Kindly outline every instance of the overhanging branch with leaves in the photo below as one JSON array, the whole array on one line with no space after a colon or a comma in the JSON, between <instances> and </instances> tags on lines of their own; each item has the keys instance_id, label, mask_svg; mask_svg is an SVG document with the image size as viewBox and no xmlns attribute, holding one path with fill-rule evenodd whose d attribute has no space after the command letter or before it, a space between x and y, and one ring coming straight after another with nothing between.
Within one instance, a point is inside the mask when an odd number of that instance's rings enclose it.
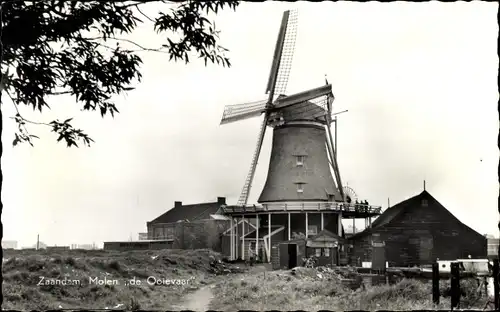
<instances>
[{"instance_id":1,"label":"overhanging branch with leaves","mask_svg":"<svg viewBox=\"0 0 500 312\"><path fill-rule=\"evenodd\" d=\"M49 107L48 96L72 95L85 111L99 111L102 117L109 113L113 117L119 111L112 99L114 95L133 90L133 84L141 81L140 65L142 61L137 52L156 52L170 54L170 60L189 62L189 55L194 54L208 62L230 67L230 61L225 54L228 50L219 44L219 32L206 16L227 7L235 10L239 3L235 1L190 1L179 3L173 8L165 8L155 17L147 16L140 7L155 2L161 5L173 4L168 1L113 1L92 1L86 2L54 0L33 2L15 1L3 1L1 9L2 36L1 87L16 108L17 115L12 118L19 126L13 145L23 142L33 145L32 139L38 137L29 133L26 124L49 125L58 136L57 141L64 140L68 147L77 146L78 140L89 146L93 140L80 129L76 129L71 125L72 117L62 122L57 120L46 123L24 119L20 107L29 106L41 113ZM135 30L138 24L144 22L138 17L144 17L153 23L153 30L161 34L175 34L180 37L176 41L168 36L155 49L123 37ZM136 49L122 48L121 43L133 45Z\"/></svg>"}]
</instances>

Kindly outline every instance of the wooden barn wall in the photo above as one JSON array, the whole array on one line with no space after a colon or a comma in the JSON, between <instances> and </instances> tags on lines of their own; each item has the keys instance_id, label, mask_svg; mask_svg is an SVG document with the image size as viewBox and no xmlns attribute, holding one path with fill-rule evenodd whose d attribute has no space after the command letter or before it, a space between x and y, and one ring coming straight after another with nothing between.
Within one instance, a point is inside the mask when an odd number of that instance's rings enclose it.
<instances>
[{"instance_id":1,"label":"wooden barn wall","mask_svg":"<svg viewBox=\"0 0 500 312\"><path fill-rule=\"evenodd\" d=\"M279 267L280 265L280 255L279 246L281 242L287 241L287 235L288 235L284 230L274 234L271 238L271 259L273 267Z\"/></svg>"},{"instance_id":2,"label":"wooden barn wall","mask_svg":"<svg viewBox=\"0 0 500 312\"><path fill-rule=\"evenodd\" d=\"M338 255L338 248L328 248L330 251L330 255L327 257L323 255L324 250L325 248L319 248L320 250L321 249L321 255L317 260L317 265L322 266L334 265L338 265L337 261ZM319 249L318 248L310 247L306 247L306 257L308 258L316 255L316 249Z\"/></svg>"},{"instance_id":3,"label":"wooden barn wall","mask_svg":"<svg viewBox=\"0 0 500 312\"><path fill-rule=\"evenodd\" d=\"M221 253L222 249L222 244L221 233L229 228L229 221L225 220L198 220L200 221L159 224L150 223L148 227L148 236L150 232L153 236L149 239L158 239L162 238L174 240L170 248L179 249L193 249L210 248Z\"/></svg>"},{"instance_id":4,"label":"wooden barn wall","mask_svg":"<svg viewBox=\"0 0 500 312\"><path fill-rule=\"evenodd\" d=\"M371 261L371 235L366 235L361 237L360 237L355 240L350 241L350 243L353 247L348 247L349 260L349 264L357 266L361 266L361 263L365 261Z\"/></svg>"},{"instance_id":5,"label":"wooden barn wall","mask_svg":"<svg viewBox=\"0 0 500 312\"><path fill-rule=\"evenodd\" d=\"M451 260L459 258L466 258L470 255L474 258L485 258L487 251L487 245L485 237L459 223L443 210L433 210L426 207L420 207L410 212L403 213L384 226L371 231L381 234L381 239L385 241L385 254L390 266L408 266L430 264L437 259L446 260ZM350 242L355 246L351 258L351 263L360 257L364 261L371 261L371 235L366 235Z\"/></svg>"}]
</instances>

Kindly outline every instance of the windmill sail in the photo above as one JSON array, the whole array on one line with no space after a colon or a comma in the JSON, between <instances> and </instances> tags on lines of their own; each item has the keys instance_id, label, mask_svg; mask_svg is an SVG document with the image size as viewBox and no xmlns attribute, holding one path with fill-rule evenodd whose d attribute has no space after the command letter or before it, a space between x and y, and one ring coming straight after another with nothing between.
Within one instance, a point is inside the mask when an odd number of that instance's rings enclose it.
<instances>
[{"instance_id":1,"label":"windmill sail","mask_svg":"<svg viewBox=\"0 0 500 312\"><path fill-rule=\"evenodd\" d=\"M302 92L288 96L277 99L275 104L273 108L282 108L313 99L330 94L332 92L331 85L326 85L317 88Z\"/></svg>"},{"instance_id":2,"label":"windmill sail","mask_svg":"<svg viewBox=\"0 0 500 312\"><path fill-rule=\"evenodd\" d=\"M289 75L291 68L294 51L297 31L298 12L295 10L293 11L285 11L283 15L282 21L275 49L274 56L266 91L269 95L269 102L273 102L275 94L279 95L283 94L286 90Z\"/></svg>"},{"instance_id":3,"label":"windmill sail","mask_svg":"<svg viewBox=\"0 0 500 312\"><path fill-rule=\"evenodd\" d=\"M253 180L255 172L256 167L260 153L267 125L268 119L268 115L266 114L261 125L255 152L254 153L251 164L251 167L246 179L241 193L238 201L238 205L246 205L247 203L249 194Z\"/></svg>"},{"instance_id":4,"label":"windmill sail","mask_svg":"<svg viewBox=\"0 0 500 312\"><path fill-rule=\"evenodd\" d=\"M295 47L297 32L298 10L293 10L289 13L287 26L280 60L278 72L276 78L275 90L274 91L275 97L286 93L286 90L291 69Z\"/></svg>"},{"instance_id":5,"label":"windmill sail","mask_svg":"<svg viewBox=\"0 0 500 312\"><path fill-rule=\"evenodd\" d=\"M297 12L284 11L282 21L275 49L273 61L266 91L269 95L266 105L266 109L270 107L274 98L276 86L280 92L284 92L288 81L288 76L290 71L295 43L297 24ZM260 153L265 132L271 111L265 111L264 119L260 130L256 149L252 159L250 169L237 205L246 205L249 195ZM258 113L254 111L245 115L248 116Z\"/></svg>"},{"instance_id":6,"label":"windmill sail","mask_svg":"<svg viewBox=\"0 0 500 312\"><path fill-rule=\"evenodd\" d=\"M254 117L258 116L264 112L267 104L267 100L268 99L249 103L230 105L226 105L223 114L220 125L225 124Z\"/></svg>"}]
</instances>

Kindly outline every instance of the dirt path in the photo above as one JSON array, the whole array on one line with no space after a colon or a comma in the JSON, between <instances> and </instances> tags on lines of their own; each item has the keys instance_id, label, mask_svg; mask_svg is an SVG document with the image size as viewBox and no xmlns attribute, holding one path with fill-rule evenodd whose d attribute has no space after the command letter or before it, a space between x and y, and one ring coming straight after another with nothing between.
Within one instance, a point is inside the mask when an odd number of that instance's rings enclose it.
<instances>
[{"instance_id":1,"label":"dirt path","mask_svg":"<svg viewBox=\"0 0 500 312\"><path fill-rule=\"evenodd\" d=\"M184 299L182 304L178 307L180 311L181 310L202 311L209 311L209 306L212 299L213 298L212 287L213 286L209 285L201 288L192 293L188 294Z\"/></svg>"},{"instance_id":2,"label":"dirt path","mask_svg":"<svg viewBox=\"0 0 500 312\"><path fill-rule=\"evenodd\" d=\"M214 286L212 283L211 285L207 285L185 296L181 303L172 307L176 310L206 311L209 310L209 306L213 298L213 294L212 289ZM266 271L269 269L262 265L258 265L251 268L249 268L247 272L241 274L237 274L230 276L220 276L223 278L239 279L249 274L254 274Z\"/></svg>"}]
</instances>

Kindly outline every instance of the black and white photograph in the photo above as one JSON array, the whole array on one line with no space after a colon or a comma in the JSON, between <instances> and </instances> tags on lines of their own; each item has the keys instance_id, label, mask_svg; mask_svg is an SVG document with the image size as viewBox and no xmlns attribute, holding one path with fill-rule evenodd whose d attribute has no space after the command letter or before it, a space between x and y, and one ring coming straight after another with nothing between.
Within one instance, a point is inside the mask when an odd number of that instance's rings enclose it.
<instances>
[{"instance_id":1,"label":"black and white photograph","mask_svg":"<svg viewBox=\"0 0 500 312\"><path fill-rule=\"evenodd\" d=\"M28 1L8 0L1 3L1 75L2 153L1 158L2 310L38 310L71 309L207 311L270 310L338 311L500 309L499 116L498 2L478 1L437 2L273 1Z\"/></svg>"}]
</instances>

